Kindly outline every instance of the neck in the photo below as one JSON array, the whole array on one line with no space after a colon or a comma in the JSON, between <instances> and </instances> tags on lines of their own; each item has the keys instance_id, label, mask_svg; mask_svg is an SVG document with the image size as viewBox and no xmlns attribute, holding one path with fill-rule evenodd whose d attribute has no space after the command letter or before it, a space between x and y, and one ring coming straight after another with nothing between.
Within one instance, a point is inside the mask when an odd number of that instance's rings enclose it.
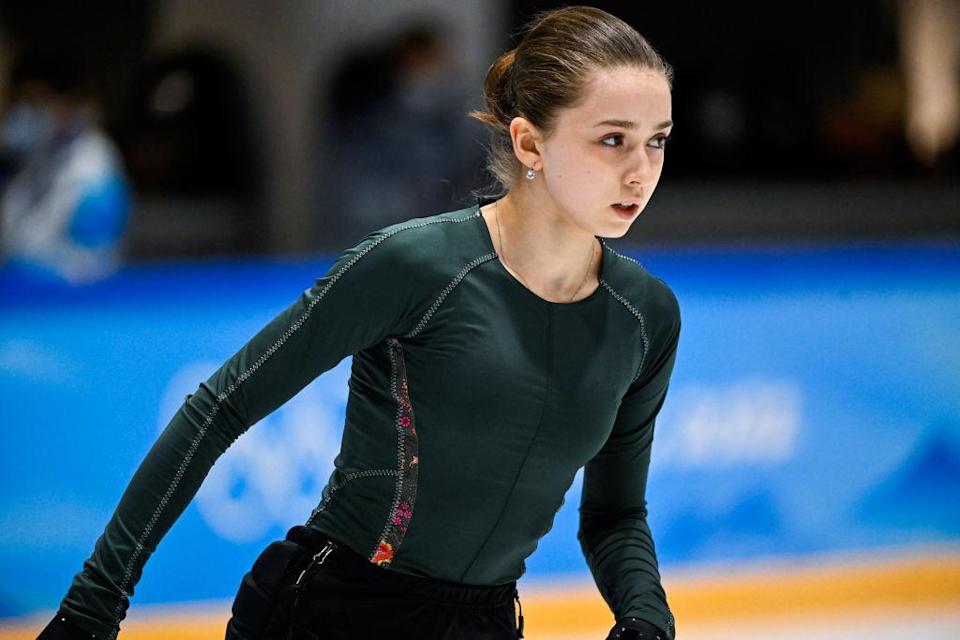
<instances>
[{"instance_id":1,"label":"neck","mask_svg":"<svg viewBox=\"0 0 960 640\"><path fill-rule=\"evenodd\" d=\"M502 244L498 251L513 270L519 271L525 281L551 296L581 298L593 291L597 284L601 258L598 243L594 235L575 224L563 214L547 204L534 186L523 186L512 190L492 206L499 221Z\"/></svg>"}]
</instances>

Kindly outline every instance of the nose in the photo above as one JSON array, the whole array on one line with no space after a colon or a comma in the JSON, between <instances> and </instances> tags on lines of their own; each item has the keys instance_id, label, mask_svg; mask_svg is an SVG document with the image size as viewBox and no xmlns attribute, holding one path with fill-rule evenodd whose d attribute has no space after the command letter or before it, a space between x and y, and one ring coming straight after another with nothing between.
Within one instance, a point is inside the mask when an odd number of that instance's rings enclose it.
<instances>
[{"instance_id":1,"label":"nose","mask_svg":"<svg viewBox=\"0 0 960 640\"><path fill-rule=\"evenodd\" d=\"M643 147L631 157L629 170L626 174L627 182L631 187L636 188L641 187L645 188L649 187L655 183L657 179L658 169L657 163L652 160L648 154L647 149Z\"/></svg>"}]
</instances>

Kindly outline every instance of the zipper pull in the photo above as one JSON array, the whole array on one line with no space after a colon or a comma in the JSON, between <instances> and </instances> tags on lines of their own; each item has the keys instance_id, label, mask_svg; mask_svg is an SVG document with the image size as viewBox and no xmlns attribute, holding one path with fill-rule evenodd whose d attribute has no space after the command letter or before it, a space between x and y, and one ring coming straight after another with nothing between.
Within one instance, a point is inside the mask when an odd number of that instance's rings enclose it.
<instances>
[{"instance_id":1,"label":"zipper pull","mask_svg":"<svg viewBox=\"0 0 960 640\"><path fill-rule=\"evenodd\" d=\"M330 554L336 548L336 544L331 541L328 541L324 548L313 557L313 560L318 564L322 564Z\"/></svg>"},{"instance_id":2,"label":"zipper pull","mask_svg":"<svg viewBox=\"0 0 960 640\"><path fill-rule=\"evenodd\" d=\"M524 638L523 632L524 626L524 621L522 613L522 606L519 597L518 592L515 588L515 599L519 608L518 621L518 627L517 632L520 639Z\"/></svg>"},{"instance_id":3,"label":"zipper pull","mask_svg":"<svg viewBox=\"0 0 960 640\"><path fill-rule=\"evenodd\" d=\"M322 565L323 563L336 546L332 541L328 541L323 548L319 551L311 558L311 562L301 571L295 583L295 586L299 586L307 572L314 564Z\"/></svg>"}]
</instances>

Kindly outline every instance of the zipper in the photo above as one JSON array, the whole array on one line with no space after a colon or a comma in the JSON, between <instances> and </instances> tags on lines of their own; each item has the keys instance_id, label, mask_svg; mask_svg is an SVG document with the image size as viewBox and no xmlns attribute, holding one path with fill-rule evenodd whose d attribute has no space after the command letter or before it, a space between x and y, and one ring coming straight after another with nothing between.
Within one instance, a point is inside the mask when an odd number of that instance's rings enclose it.
<instances>
[{"instance_id":1,"label":"zipper","mask_svg":"<svg viewBox=\"0 0 960 640\"><path fill-rule=\"evenodd\" d=\"M296 610L303 582L308 573L322 565L327 558L337 546L334 542L328 540L322 548L317 553L312 556L311 560L307 565L300 573L293 586L294 590L294 596L292 605L290 611L290 621L288 633L288 640L292 638L293 634Z\"/></svg>"},{"instance_id":2,"label":"zipper","mask_svg":"<svg viewBox=\"0 0 960 640\"><path fill-rule=\"evenodd\" d=\"M517 604L519 608L518 621L517 633L517 637L521 639L524 638L523 632L524 628L524 619L522 613L522 606L519 597L518 591L515 587L514 592L514 596Z\"/></svg>"}]
</instances>

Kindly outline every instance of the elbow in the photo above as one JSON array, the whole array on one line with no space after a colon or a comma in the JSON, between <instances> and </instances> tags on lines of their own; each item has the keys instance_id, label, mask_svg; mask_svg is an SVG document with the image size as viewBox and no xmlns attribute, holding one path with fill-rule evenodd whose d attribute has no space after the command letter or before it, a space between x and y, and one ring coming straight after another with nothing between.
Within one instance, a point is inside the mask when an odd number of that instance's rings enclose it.
<instances>
[{"instance_id":1,"label":"elbow","mask_svg":"<svg viewBox=\"0 0 960 640\"><path fill-rule=\"evenodd\" d=\"M181 410L184 418L190 426L188 431L196 437L205 437L210 439L222 454L246 429L247 425L244 413L231 398L219 398L214 389L202 382L196 392L187 396Z\"/></svg>"},{"instance_id":2,"label":"elbow","mask_svg":"<svg viewBox=\"0 0 960 640\"><path fill-rule=\"evenodd\" d=\"M579 526L577 537L581 542L598 534L604 533L630 523L645 523L647 516L646 501L643 504L628 508L615 509L605 508L592 508L588 506L581 506L580 511Z\"/></svg>"}]
</instances>

